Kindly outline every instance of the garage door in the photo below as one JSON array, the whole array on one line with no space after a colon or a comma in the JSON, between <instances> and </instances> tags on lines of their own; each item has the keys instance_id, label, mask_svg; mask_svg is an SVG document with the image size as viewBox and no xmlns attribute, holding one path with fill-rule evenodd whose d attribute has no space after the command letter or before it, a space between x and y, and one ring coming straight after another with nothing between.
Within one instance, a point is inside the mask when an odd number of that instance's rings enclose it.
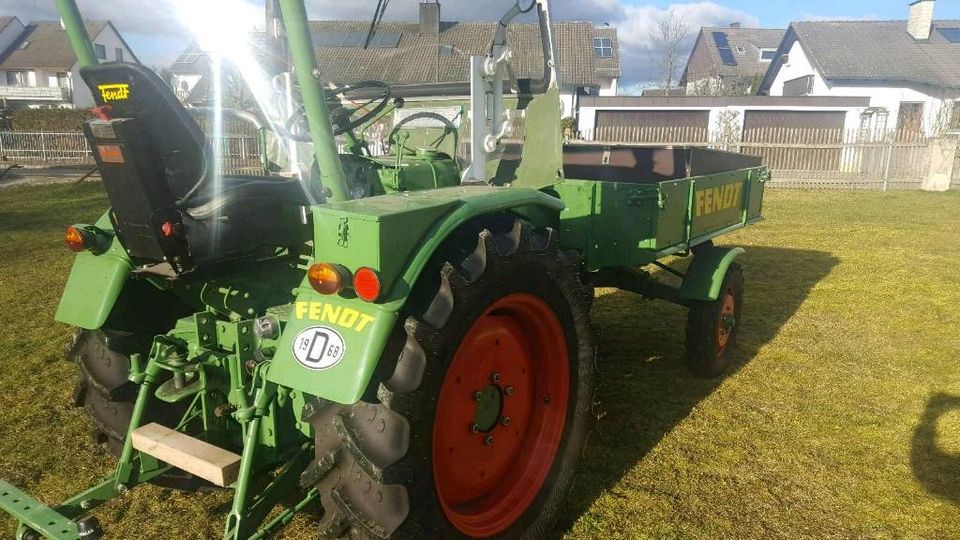
<instances>
[{"instance_id":1,"label":"garage door","mask_svg":"<svg viewBox=\"0 0 960 540\"><path fill-rule=\"evenodd\" d=\"M836 171L840 165L841 158L845 116L845 112L809 111L745 111L743 140L754 145L743 148L744 153L760 156L768 167L779 170ZM787 148L780 146L767 147L763 144L776 145L802 145L795 148Z\"/></svg>"},{"instance_id":2,"label":"garage door","mask_svg":"<svg viewBox=\"0 0 960 540\"><path fill-rule=\"evenodd\" d=\"M706 142L708 137L709 111L703 110L643 110L639 111L598 111L596 118L597 139L615 142L628 142L676 144L686 142Z\"/></svg>"}]
</instances>

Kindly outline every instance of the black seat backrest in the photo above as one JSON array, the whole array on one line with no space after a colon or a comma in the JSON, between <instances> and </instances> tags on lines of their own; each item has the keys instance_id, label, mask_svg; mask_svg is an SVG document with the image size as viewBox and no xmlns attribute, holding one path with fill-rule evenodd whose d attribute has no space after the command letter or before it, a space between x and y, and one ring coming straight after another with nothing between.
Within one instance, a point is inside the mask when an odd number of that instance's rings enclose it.
<instances>
[{"instance_id":1,"label":"black seat backrest","mask_svg":"<svg viewBox=\"0 0 960 540\"><path fill-rule=\"evenodd\" d=\"M142 142L161 162L167 187L175 200L183 201L193 194L204 178L208 168L205 157L207 144L203 131L167 85L159 76L149 69L137 64L121 63L109 63L81 68L80 74L90 89L98 106L110 106L109 115L113 118L132 118L137 120L147 140Z\"/></svg>"}]
</instances>

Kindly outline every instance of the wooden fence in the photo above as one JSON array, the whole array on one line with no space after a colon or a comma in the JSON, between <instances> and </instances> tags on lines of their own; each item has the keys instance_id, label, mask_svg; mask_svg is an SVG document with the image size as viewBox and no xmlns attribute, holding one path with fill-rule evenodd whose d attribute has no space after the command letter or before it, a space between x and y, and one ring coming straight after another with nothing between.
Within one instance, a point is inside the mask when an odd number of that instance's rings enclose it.
<instances>
[{"instance_id":1,"label":"wooden fence","mask_svg":"<svg viewBox=\"0 0 960 540\"><path fill-rule=\"evenodd\" d=\"M593 131L579 132L567 138L570 144L640 144L706 147L759 156L774 173L773 185L788 187L831 187L881 189L917 189L930 171L930 140L920 134L893 132L868 132L857 130L780 128L767 128L725 131L691 127L634 127L601 127Z\"/></svg>"}]
</instances>

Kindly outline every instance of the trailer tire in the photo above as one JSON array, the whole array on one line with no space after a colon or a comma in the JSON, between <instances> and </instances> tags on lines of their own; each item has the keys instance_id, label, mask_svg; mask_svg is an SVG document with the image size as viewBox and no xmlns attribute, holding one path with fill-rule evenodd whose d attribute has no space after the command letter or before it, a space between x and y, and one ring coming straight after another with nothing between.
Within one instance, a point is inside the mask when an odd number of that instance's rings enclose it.
<instances>
[{"instance_id":1,"label":"trailer tire","mask_svg":"<svg viewBox=\"0 0 960 540\"><path fill-rule=\"evenodd\" d=\"M104 442L110 454L116 457L121 453L136 399L138 386L128 379L130 368L129 356L117 349L141 346L147 340L124 335L111 336L103 331L77 330L69 349L68 358L76 362L78 367L78 378L75 390L74 405L85 409L95 428L95 435L99 442ZM156 422L169 427L176 426L186 409L186 403L168 403L152 398L145 413L145 422ZM167 474L156 478L153 483L182 490L192 490L202 486L203 481L178 469Z\"/></svg>"},{"instance_id":2,"label":"trailer tire","mask_svg":"<svg viewBox=\"0 0 960 540\"><path fill-rule=\"evenodd\" d=\"M414 302L404 321L397 327L395 345L386 349L381 363L388 367L373 399L346 406L320 400L308 403L302 415L316 433L316 457L300 479L305 488L318 487L324 512L319 531L322 538L469 538L485 536L539 538L552 532L589 428L595 350L588 312L593 292L581 282L578 256L560 251L553 230L535 231L527 224L512 220L496 233L487 228L472 233L475 246L441 260L413 291L428 301ZM481 407L472 401L481 391L498 407L486 426L477 425ZM466 479L473 498L467 506L451 499L451 487ZM475 369L478 349L504 361ZM456 478L449 477L454 460L470 471ZM543 437L535 453L526 445L534 435ZM504 419L510 411L529 411L530 415ZM523 354L509 347L520 342ZM492 474L482 481L488 465ZM513 336L525 337L512 343Z\"/></svg>"},{"instance_id":3,"label":"trailer tire","mask_svg":"<svg viewBox=\"0 0 960 540\"><path fill-rule=\"evenodd\" d=\"M732 263L726 272L719 296L716 300L695 302L689 307L686 331L686 362L691 373L702 378L715 378L723 374L732 364L732 351L735 347L741 324L744 286L742 269L738 263Z\"/></svg>"}]
</instances>

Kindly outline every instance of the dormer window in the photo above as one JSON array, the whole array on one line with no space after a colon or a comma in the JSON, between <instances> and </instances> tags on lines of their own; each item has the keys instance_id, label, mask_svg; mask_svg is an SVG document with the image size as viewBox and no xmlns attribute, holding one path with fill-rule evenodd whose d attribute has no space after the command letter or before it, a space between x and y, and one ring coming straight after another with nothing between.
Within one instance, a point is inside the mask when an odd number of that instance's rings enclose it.
<instances>
[{"instance_id":1,"label":"dormer window","mask_svg":"<svg viewBox=\"0 0 960 540\"><path fill-rule=\"evenodd\" d=\"M95 49L96 57L101 60L106 60L106 49L104 45L98 44L94 45Z\"/></svg>"},{"instance_id":2,"label":"dormer window","mask_svg":"<svg viewBox=\"0 0 960 540\"><path fill-rule=\"evenodd\" d=\"M597 58L613 58L613 46L611 38L594 38L594 44L595 54Z\"/></svg>"}]
</instances>

